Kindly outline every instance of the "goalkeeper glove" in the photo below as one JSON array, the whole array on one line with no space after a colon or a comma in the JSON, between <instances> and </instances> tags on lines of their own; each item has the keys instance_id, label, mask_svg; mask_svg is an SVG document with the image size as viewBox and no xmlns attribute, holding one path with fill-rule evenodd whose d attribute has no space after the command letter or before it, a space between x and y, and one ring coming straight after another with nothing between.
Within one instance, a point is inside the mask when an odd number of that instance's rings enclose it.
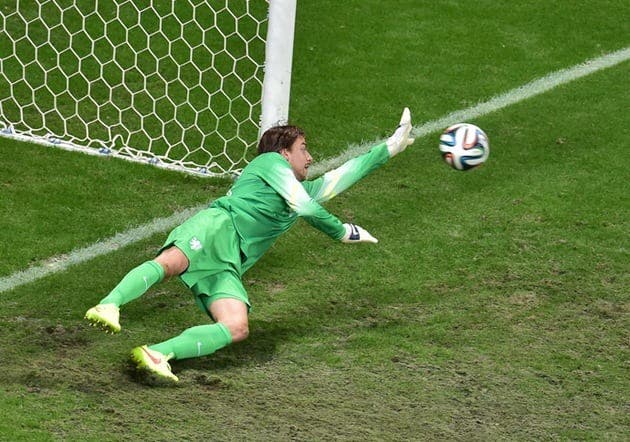
<instances>
[{"instance_id":1,"label":"goalkeeper glove","mask_svg":"<svg viewBox=\"0 0 630 442\"><path fill-rule=\"evenodd\" d=\"M340 240L345 243L354 243L365 242L376 243L379 241L368 232L359 226L345 222L344 226L346 231L345 235Z\"/></svg>"},{"instance_id":2,"label":"goalkeeper glove","mask_svg":"<svg viewBox=\"0 0 630 442\"><path fill-rule=\"evenodd\" d=\"M414 141L414 139L409 137L412 128L411 119L411 115L409 110L406 106L403 111L399 125L393 135L386 141L390 157L392 157L405 150L407 146L411 145Z\"/></svg>"}]
</instances>

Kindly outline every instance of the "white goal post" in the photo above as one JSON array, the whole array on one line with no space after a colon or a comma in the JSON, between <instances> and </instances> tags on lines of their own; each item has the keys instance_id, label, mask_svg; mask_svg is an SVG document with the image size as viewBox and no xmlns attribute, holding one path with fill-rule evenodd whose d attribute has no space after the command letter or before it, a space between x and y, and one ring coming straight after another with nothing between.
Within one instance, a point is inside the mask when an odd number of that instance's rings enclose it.
<instances>
[{"instance_id":1,"label":"white goal post","mask_svg":"<svg viewBox=\"0 0 630 442\"><path fill-rule=\"evenodd\" d=\"M210 176L236 174L251 158L259 136L269 126L287 122L288 116L296 0L16 0L14 4L0 6L0 135L86 153L117 157L190 173Z\"/></svg>"}]
</instances>

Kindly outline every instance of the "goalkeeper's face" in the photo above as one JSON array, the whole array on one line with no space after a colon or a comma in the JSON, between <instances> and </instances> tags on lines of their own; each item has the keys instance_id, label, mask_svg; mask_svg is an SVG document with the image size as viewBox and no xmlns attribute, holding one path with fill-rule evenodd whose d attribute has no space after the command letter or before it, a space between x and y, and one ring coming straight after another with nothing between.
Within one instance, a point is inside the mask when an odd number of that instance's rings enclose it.
<instances>
[{"instance_id":1,"label":"goalkeeper's face","mask_svg":"<svg viewBox=\"0 0 630 442\"><path fill-rule=\"evenodd\" d=\"M307 145L304 136L298 136L292 145L288 148L283 148L280 153L287 159L290 164L296 178L300 181L306 180L308 173L308 168L312 162L312 158L307 149Z\"/></svg>"}]
</instances>

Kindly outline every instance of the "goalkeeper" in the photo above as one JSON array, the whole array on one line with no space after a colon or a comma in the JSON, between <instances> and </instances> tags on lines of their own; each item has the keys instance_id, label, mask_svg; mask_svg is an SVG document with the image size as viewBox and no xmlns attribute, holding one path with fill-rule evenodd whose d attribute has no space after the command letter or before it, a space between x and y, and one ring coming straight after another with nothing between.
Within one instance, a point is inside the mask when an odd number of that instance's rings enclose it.
<instances>
[{"instance_id":1,"label":"goalkeeper","mask_svg":"<svg viewBox=\"0 0 630 442\"><path fill-rule=\"evenodd\" d=\"M113 334L120 331L119 308L144 294L150 287L166 278L177 275L191 290L199 307L211 317L214 323L188 328L179 335L163 342L133 348L131 356L138 369L157 379L177 382L178 378L172 373L168 360L206 356L225 346L246 339L248 335L248 312L251 305L242 281L242 275L257 262L281 234L288 230L300 217L335 240L347 243L378 242L372 235L359 226L342 222L319 205L340 193L402 151L415 140L410 138L411 118L409 110L405 107L399 126L391 137L367 152L314 180L306 180L311 160L303 131L295 126L277 126L266 131L259 140L257 157L246 166L227 194L193 216L172 231L155 259L146 262L131 270L108 295L85 314L87 320Z\"/></svg>"}]
</instances>

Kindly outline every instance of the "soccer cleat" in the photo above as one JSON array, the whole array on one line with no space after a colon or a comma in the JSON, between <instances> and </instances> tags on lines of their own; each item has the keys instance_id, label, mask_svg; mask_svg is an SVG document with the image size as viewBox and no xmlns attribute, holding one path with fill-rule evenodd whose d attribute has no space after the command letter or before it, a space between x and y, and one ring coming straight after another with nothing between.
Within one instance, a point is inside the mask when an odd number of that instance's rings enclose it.
<instances>
[{"instance_id":1,"label":"soccer cleat","mask_svg":"<svg viewBox=\"0 0 630 442\"><path fill-rule=\"evenodd\" d=\"M86 312L85 317L93 326L98 326L102 328L107 332L116 333L120 332L121 328L119 321L119 308L113 304L100 304L91 308Z\"/></svg>"},{"instance_id":2,"label":"soccer cleat","mask_svg":"<svg viewBox=\"0 0 630 442\"><path fill-rule=\"evenodd\" d=\"M132 361L136 364L137 369L145 372L156 380L167 381L173 383L178 382L178 377L174 375L168 362L169 357L157 351L150 349L145 345L134 348L132 351L131 356Z\"/></svg>"}]
</instances>

